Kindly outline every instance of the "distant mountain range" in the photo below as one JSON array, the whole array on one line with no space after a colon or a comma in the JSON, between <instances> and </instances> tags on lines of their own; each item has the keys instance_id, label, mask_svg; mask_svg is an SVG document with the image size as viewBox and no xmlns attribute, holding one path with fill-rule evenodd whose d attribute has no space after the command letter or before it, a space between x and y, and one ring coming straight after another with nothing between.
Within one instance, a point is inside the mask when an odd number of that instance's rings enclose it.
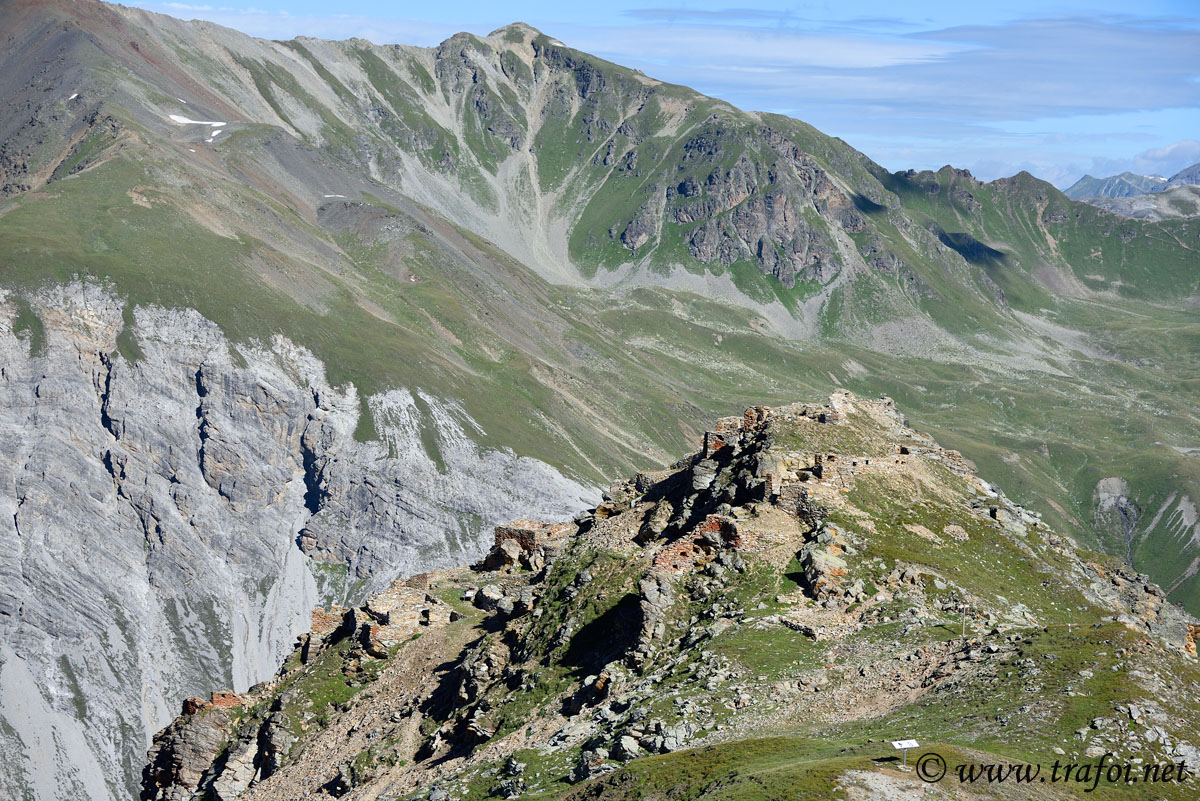
<instances>
[{"instance_id":1,"label":"distant mountain range","mask_svg":"<svg viewBox=\"0 0 1200 801\"><path fill-rule=\"evenodd\" d=\"M1167 188L1168 182L1164 177L1140 175L1130 172L1124 172L1118 175L1098 178L1090 175L1085 175L1063 192L1072 199L1079 200L1092 197L1127 197L1162 191Z\"/></svg>"},{"instance_id":2,"label":"distant mountain range","mask_svg":"<svg viewBox=\"0 0 1200 801\"><path fill-rule=\"evenodd\" d=\"M1196 191L1191 188L1200 184L1200 162L1180 171L1168 179L1155 175L1150 176L1127 172L1101 178L1085 175L1063 192L1069 197L1126 217L1155 220L1195 216L1200 213L1200 207L1195 203Z\"/></svg>"},{"instance_id":3,"label":"distant mountain range","mask_svg":"<svg viewBox=\"0 0 1200 801\"><path fill-rule=\"evenodd\" d=\"M1086 174L1063 192L1071 199L1080 200L1097 197L1120 198L1159 192L1178 186L1200 185L1200 162L1180 170L1168 179L1157 175L1143 175L1126 171L1116 175L1099 178Z\"/></svg>"}]
</instances>

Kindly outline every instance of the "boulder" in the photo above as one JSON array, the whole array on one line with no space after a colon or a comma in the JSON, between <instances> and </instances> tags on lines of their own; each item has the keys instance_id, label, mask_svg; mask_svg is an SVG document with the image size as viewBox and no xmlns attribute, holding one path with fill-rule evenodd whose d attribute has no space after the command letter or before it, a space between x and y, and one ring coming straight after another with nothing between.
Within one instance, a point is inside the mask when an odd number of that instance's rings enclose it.
<instances>
[{"instance_id":1,"label":"boulder","mask_svg":"<svg viewBox=\"0 0 1200 801\"><path fill-rule=\"evenodd\" d=\"M692 489L697 492L705 490L711 486L715 480L717 472L717 465L715 461L711 460L702 460L694 465L692 469Z\"/></svg>"},{"instance_id":2,"label":"boulder","mask_svg":"<svg viewBox=\"0 0 1200 801\"><path fill-rule=\"evenodd\" d=\"M625 735L619 738L612 752L613 757L621 761L629 761L635 759L640 755L641 751L640 745L636 739L629 735Z\"/></svg>"},{"instance_id":3,"label":"boulder","mask_svg":"<svg viewBox=\"0 0 1200 801\"><path fill-rule=\"evenodd\" d=\"M488 611L494 611L504 597L504 592L497 584L488 584L478 590L472 600L473 604L478 608Z\"/></svg>"}]
</instances>

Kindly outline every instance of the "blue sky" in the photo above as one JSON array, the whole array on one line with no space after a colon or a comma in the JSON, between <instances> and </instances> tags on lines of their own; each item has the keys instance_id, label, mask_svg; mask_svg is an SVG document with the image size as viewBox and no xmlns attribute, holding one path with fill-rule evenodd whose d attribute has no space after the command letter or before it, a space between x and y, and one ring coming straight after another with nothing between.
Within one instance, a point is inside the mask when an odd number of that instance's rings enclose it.
<instances>
[{"instance_id":1,"label":"blue sky","mask_svg":"<svg viewBox=\"0 0 1200 801\"><path fill-rule=\"evenodd\" d=\"M845 140L890 169L936 168L948 162L989 180L1025 169L1062 187L1086 173L1105 175L1127 170L1168 175L1200 160L1200 2L1187 0L974 3L939 0L832 2L713 2L657 0L587 4L555 0L404 2L345 0L337 5L309 0L215 0L211 4L133 0L131 4L179 17L208 19L261 37L284 38L300 35L431 45L460 30L482 34L520 19L580 49L729 101L742 108L787 113Z\"/></svg>"}]
</instances>

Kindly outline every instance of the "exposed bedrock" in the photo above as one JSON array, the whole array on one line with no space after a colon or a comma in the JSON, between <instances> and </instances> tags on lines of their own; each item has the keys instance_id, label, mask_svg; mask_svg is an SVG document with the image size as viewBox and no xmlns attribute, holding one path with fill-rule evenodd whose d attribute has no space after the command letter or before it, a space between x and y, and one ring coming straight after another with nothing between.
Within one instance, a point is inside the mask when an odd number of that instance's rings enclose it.
<instances>
[{"instance_id":1,"label":"exposed bedrock","mask_svg":"<svg viewBox=\"0 0 1200 801\"><path fill-rule=\"evenodd\" d=\"M483 552L482 532L523 512L557 518L585 506L592 492L540 462L480 447L468 435L475 424L454 402L397 388L368 400L379 439L355 441L361 402L354 386L330 387L322 363L287 340L237 346L195 311L139 307L128 313L122 300L97 285L76 283L24 298L0 297L0 537L0 752L25 755L0 766L0 797L134 798L150 735L176 715L182 698L226 686L240 691L272 674L299 634L309 629L314 606L379 589L396 576L471 560ZM437 444L438 461L427 454L423 439Z\"/></svg>"}]
</instances>

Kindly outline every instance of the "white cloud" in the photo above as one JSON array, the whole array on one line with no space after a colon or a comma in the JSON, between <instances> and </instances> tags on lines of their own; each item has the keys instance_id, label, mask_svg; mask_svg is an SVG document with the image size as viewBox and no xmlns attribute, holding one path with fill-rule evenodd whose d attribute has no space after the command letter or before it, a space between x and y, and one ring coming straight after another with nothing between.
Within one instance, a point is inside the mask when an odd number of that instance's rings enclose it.
<instances>
[{"instance_id":1,"label":"white cloud","mask_svg":"<svg viewBox=\"0 0 1200 801\"><path fill-rule=\"evenodd\" d=\"M1200 162L1200 141L1192 139L1185 139L1162 148L1154 148L1139 154L1138 158L1150 163L1176 163L1180 161Z\"/></svg>"}]
</instances>

